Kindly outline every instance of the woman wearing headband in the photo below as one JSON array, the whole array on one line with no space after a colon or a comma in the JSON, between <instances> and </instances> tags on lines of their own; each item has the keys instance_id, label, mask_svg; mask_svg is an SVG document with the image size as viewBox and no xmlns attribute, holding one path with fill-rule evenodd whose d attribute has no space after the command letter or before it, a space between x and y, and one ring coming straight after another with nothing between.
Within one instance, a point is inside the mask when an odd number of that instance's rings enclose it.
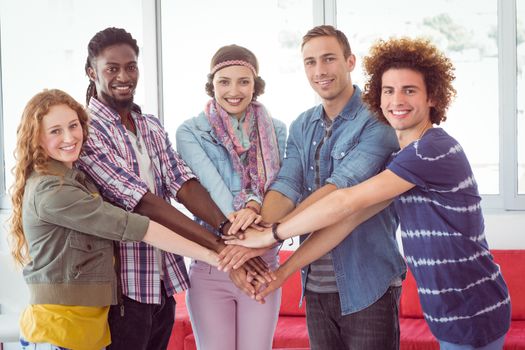
<instances>
[{"instance_id":1,"label":"woman wearing headband","mask_svg":"<svg viewBox=\"0 0 525 350\"><path fill-rule=\"evenodd\" d=\"M177 130L177 150L198 177L213 199L232 223L230 233L255 225L261 220L259 213L265 191L278 172L285 148L286 130L284 123L272 118L264 106L255 99L264 92L265 83L258 75L258 63L254 54L246 48L234 44L219 49L212 58L206 88L207 94L212 98L198 116L188 120ZM280 291L268 297L265 304L258 304L253 299L256 287L247 282L249 278L243 268L226 273L201 261L193 261L190 268L191 287L188 291L187 302L198 349L204 350L243 349L271 349L274 330L277 322L280 300ZM277 248L261 251L263 259L274 270L278 263ZM217 234L222 234L196 218L203 225Z\"/></svg>"}]
</instances>

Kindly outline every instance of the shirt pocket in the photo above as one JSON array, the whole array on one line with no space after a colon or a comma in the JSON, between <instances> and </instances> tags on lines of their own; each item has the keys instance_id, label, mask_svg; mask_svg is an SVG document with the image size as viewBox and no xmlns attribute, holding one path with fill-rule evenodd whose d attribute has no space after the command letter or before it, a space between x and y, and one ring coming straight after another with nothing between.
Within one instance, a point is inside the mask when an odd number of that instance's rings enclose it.
<instances>
[{"instance_id":1,"label":"shirt pocket","mask_svg":"<svg viewBox=\"0 0 525 350\"><path fill-rule=\"evenodd\" d=\"M90 282L107 282L112 280L113 276L113 241L100 238L79 233L73 233L70 237L68 246L71 259L68 266L70 279L75 281Z\"/></svg>"},{"instance_id":2,"label":"shirt pocket","mask_svg":"<svg viewBox=\"0 0 525 350\"><path fill-rule=\"evenodd\" d=\"M228 161L229 156L225 147L210 133L201 133L201 144L204 151L207 155L213 162L218 161Z\"/></svg>"},{"instance_id":3,"label":"shirt pocket","mask_svg":"<svg viewBox=\"0 0 525 350\"><path fill-rule=\"evenodd\" d=\"M331 157L335 164L337 164L344 160L347 155L354 149L357 144L357 140L347 140L347 141L340 143L336 144L333 148L331 152Z\"/></svg>"}]
</instances>

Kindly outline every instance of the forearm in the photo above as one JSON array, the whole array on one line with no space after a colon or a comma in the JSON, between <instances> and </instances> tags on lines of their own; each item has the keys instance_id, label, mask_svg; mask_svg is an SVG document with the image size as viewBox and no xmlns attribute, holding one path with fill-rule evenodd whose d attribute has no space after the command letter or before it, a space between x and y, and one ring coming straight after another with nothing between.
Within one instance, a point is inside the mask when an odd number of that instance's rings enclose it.
<instances>
[{"instance_id":1,"label":"forearm","mask_svg":"<svg viewBox=\"0 0 525 350\"><path fill-rule=\"evenodd\" d=\"M285 264L289 264L284 271L292 272L307 265L323 256L334 248L344 240L356 227L376 214L388 206L391 201L389 200L361 210L334 224L311 234L299 247L290 259L287 260Z\"/></svg>"},{"instance_id":2,"label":"forearm","mask_svg":"<svg viewBox=\"0 0 525 350\"><path fill-rule=\"evenodd\" d=\"M286 239L295 236L300 235L319 230L332 225L340 221L344 218L352 214L352 209L346 205L347 196L346 193L349 189L342 189L326 195L314 203L293 214L288 216L278 227L278 236L282 239Z\"/></svg>"},{"instance_id":3,"label":"forearm","mask_svg":"<svg viewBox=\"0 0 525 350\"><path fill-rule=\"evenodd\" d=\"M221 242L217 242L217 236L189 218L163 199L147 191L135 208L135 212L144 215L186 238L198 244L217 252L223 249L225 245Z\"/></svg>"},{"instance_id":4,"label":"forearm","mask_svg":"<svg viewBox=\"0 0 525 350\"><path fill-rule=\"evenodd\" d=\"M268 191L265 196L262 207L261 211L261 215L264 222L271 223L277 222L279 221L294 209L295 205L292 201L281 193L276 191Z\"/></svg>"},{"instance_id":5,"label":"forearm","mask_svg":"<svg viewBox=\"0 0 525 350\"><path fill-rule=\"evenodd\" d=\"M162 250L206 262L215 266L218 266L218 255L214 252L196 243L185 238L162 225L154 221L150 221L147 231L143 239L143 241Z\"/></svg>"},{"instance_id":6,"label":"forearm","mask_svg":"<svg viewBox=\"0 0 525 350\"><path fill-rule=\"evenodd\" d=\"M193 180L186 181L177 193L177 200L184 205L189 211L215 228L217 228L222 221L226 220L226 216L222 213L220 209L212 199L208 191L201 185L199 181L192 179ZM222 231L227 232L227 229Z\"/></svg>"},{"instance_id":7,"label":"forearm","mask_svg":"<svg viewBox=\"0 0 525 350\"><path fill-rule=\"evenodd\" d=\"M290 219L304 210L309 206L314 203L323 198L327 195L337 190L336 186L332 184L327 184L320 188L314 192L309 196L302 201L296 208L285 216L281 221L285 221Z\"/></svg>"}]
</instances>

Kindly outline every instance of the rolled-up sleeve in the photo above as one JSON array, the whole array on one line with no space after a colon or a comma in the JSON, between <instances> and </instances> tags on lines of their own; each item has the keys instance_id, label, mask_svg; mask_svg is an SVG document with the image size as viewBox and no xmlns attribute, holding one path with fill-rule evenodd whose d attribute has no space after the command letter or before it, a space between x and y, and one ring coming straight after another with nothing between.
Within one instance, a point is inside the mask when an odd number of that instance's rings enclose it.
<instances>
[{"instance_id":1,"label":"rolled-up sleeve","mask_svg":"<svg viewBox=\"0 0 525 350\"><path fill-rule=\"evenodd\" d=\"M286 145L285 155L283 160L282 165L276 180L270 187L269 190L280 192L294 203L298 202L302 196L303 172L304 174L303 167L304 151L303 138L301 134L300 120L296 120L291 124L289 136Z\"/></svg>"}]
</instances>

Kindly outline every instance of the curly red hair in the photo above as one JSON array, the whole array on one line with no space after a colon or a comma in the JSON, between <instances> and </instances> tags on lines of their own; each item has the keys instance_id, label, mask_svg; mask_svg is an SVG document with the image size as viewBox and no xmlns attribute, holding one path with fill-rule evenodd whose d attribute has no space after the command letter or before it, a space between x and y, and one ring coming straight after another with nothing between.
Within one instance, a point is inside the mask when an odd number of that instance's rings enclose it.
<instances>
[{"instance_id":1,"label":"curly red hair","mask_svg":"<svg viewBox=\"0 0 525 350\"><path fill-rule=\"evenodd\" d=\"M424 39L398 38L392 38L388 41L380 40L371 47L369 54L363 60L363 64L367 78L362 98L372 112L384 123L388 123L382 112L381 107L382 75L389 69L410 69L419 72L423 75L428 97L434 104L430 111L430 119L432 123L437 125L446 120L446 112L452 100L457 95L452 83L455 78L454 72L455 68L450 60L428 40Z\"/></svg>"}]
</instances>

